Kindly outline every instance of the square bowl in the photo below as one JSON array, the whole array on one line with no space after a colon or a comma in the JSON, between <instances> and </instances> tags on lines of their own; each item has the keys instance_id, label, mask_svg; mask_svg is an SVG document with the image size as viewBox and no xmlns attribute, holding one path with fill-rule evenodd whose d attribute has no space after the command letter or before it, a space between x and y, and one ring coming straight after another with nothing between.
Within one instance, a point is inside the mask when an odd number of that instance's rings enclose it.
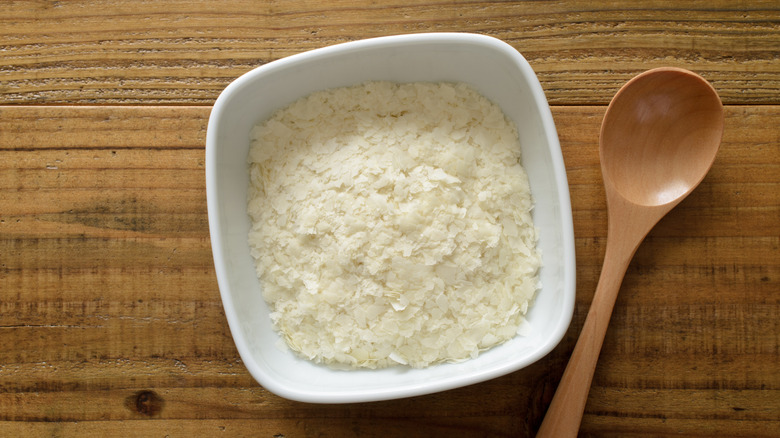
<instances>
[{"instance_id":1,"label":"square bowl","mask_svg":"<svg viewBox=\"0 0 780 438\"><path fill-rule=\"evenodd\" d=\"M477 383L519 370L545 356L560 342L571 321L575 296L575 263L573 230L568 185L561 151L551 112L537 77L526 60L512 46L489 36L458 33L438 33L391 36L351 42L309 51L263 65L239 77L225 88L214 104L208 124L206 150L206 180L209 227L217 279L228 323L240 357L251 374L264 388L287 399L317 403L365 402L421 395ZM357 84L368 81L416 82L464 82L501 107L507 116L517 125L522 151L522 158L535 202L532 219L539 230L539 248L542 254L541 287L526 316L528 332L480 354L477 358L458 363L447 363L419 369L400 366L374 370L337 370L305 360L279 346L280 338L272 326L248 244L250 220L246 210L249 181L248 155L251 128L288 104L315 91Z\"/></svg>"}]
</instances>

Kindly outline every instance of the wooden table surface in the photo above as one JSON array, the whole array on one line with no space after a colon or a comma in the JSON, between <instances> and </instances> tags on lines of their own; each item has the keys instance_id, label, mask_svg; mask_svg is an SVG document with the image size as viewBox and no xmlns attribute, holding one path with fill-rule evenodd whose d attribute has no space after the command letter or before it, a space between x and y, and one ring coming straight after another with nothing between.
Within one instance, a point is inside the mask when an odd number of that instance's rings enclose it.
<instances>
[{"instance_id":1,"label":"wooden table surface","mask_svg":"<svg viewBox=\"0 0 780 438\"><path fill-rule=\"evenodd\" d=\"M108 436L415 437L534 436L583 323L598 277L606 241L606 209L597 151L599 126L608 101L622 84L637 73L658 66L679 66L699 72L718 89L726 108L726 128L719 156L702 185L654 229L637 253L627 273L595 375L581 429L583 436L780 436L780 4L776 1L411 1L197 1L20 0L0 3L0 436ZM570 181L577 252L577 298L573 324L553 353L526 369L477 385L412 399L361 404L319 405L288 401L266 391L249 376L235 349L223 311L214 272L208 232L204 174L205 133L211 105L230 80L259 65L305 50L368 37L428 31L466 31L496 36L517 48L535 69L551 105Z\"/></svg>"}]
</instances>

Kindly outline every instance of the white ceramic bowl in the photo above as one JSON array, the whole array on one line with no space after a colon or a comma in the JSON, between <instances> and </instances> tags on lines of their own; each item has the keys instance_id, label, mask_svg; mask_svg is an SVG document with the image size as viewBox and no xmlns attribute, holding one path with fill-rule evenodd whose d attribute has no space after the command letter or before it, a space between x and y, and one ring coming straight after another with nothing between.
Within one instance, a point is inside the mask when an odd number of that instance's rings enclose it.
<instances>
[{"instance_id":1,"label":"white ceramic bowl","mask_svg":"<svg viewBox=\"0 0 780 438\"><path fill-rule=\"evenodd\" d=\"M552 116L541 86L529 64L514 48L495 38L471 34L441 33L384 37L341 44L287 57L250 71L229 84L216 101L208 124L206 151L206 177L209 223L216 273L227 319L240 356L252 376L267 390L289 399L319 403L338 403L383 400L436 392L480 382L516 371L540 359L558 344L570 324L575 298L575 256L570 201L564 165ZM272 112L316 90L356 84L371 80L403 82L420 81L456 81L468 83L498 105L518 125L523 159L535 201L534 220L540 231L539 245L543 254L542 287L527 316L531 332L483 353L478 358L455 364L442 364L423 369L396 367L378 370L357 370L339 371L314 364L278 347L279 338L272 328L247 241L250 220L246 212L248 177L247 155L250 144L250 127L270 116Z\"/></svg>"}]
</instances>

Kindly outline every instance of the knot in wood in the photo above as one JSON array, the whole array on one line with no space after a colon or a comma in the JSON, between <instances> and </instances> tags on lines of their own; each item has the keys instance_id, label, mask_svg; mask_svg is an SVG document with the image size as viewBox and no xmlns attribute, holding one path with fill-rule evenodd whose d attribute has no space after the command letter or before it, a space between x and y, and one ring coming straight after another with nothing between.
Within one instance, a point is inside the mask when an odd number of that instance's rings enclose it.
<instances>
[{"instance_id":1,"label":"knot in wood","mask_svg":"<svg viewBox=\"0 0 780 438\"><path fill-rule=\"evenodd\" d=\"M163 403L163 399L153 391L145 390L135 394L133 406L138 413L148 416L156 416L162 409Z\"/></svg>"}]
</instances>

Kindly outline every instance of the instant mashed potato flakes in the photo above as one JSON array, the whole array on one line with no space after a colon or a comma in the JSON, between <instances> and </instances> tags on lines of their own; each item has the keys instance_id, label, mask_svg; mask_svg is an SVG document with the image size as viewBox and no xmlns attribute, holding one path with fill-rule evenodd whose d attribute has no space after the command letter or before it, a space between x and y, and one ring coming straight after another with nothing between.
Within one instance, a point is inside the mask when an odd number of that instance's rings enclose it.
<instances>
[{"instance_id":1,"label":"instant mashed potato flakes","mask_svg":"<svg viewBox=\"0 0 780 438\"><path fill-rule=\"evenodd\" d=\"M400 364L419 368L441 362L466 360L517 335L529 305L539 287L540 256L536 248L537 234L531 218L532 203L527 176L520 163L520 148L515 127L496 106L465 84L370 82L355 86L316 92L280 110L251 130L249 210L252 222L249 240L264 297L271 309L272 322L290 348L307 359L332 366L379 368Z\"/></svg>"}]
</instances>

